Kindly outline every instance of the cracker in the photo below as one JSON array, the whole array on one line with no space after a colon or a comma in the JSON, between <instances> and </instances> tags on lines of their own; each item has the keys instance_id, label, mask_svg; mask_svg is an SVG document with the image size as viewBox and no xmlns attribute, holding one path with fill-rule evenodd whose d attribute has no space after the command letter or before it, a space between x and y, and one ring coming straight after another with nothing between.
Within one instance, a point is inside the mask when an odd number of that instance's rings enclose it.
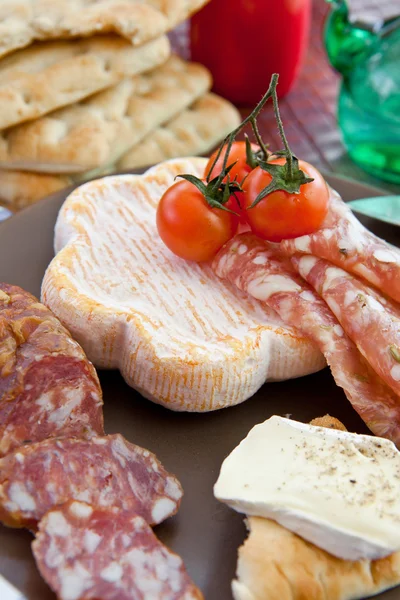
<instances>
[{"instance_id":1,"label":"cracker","mask_svg":"<svg viewBox=\"0 0 400 600\"><path fill-rule=\"evenodd\" d=\"M135 48L127 41L116 36L96 36L85 40L38 43L5 58L0 62L0 129L4 129L31 119L37 118L58 108L79 101L124 79L154 68L167 60L170 52L169 42L166 37L161 37Z\"/></svg>"},{"instance_id":2,"label":"cracker","mask_svg":"<svg viewBox=\"0 0 400 600\"><path fill-rule=\"evenodd\" d=\"M211 85L211 76L204 66L187 62L173 55L165 64L153 71L123 81L119 84L76 105L68 107L38 120L6 131L0 137L0 168L7 168L56 173L73 173L82 172L115 163L130 147L136 144L154 129L178 114L209 89Z\"/></svg>"},{"instance_id":3,"label":"cracker","mask_svg":"<svg viewBox=\"0 0 400 600\"><path fill-rule=\"evenodd\" d=\"M241 119L238 111L231 103L214 94L210 93L200 99L189 108L167 124L156 129L139 144L135 146L123 156L117 165L118 169L138 168L177 157L205 154L215 147L227 134L239 125Z\"/></svg>"},{"instance_id":4,"label":"cracker","mask_svg":"<svg viewBox=\"0 0 400 600\"><path fill-rule=\"evenodd\" d=\"M124 37L135 45L140 45L149 40L164 34L204 5L209 0L98 0L94 2L90 0L2 0L0 7L0 57L19 48L23 48L36 41L84 37L100 33L115 33Z\"/></svg>"}]
</instances>

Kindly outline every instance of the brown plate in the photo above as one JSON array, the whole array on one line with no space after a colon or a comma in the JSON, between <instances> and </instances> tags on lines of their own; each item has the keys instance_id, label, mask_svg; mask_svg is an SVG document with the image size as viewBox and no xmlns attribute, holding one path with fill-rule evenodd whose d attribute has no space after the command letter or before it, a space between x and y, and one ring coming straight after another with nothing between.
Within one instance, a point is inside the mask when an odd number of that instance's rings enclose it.
<instances>
[{"instance_id":1,"label":"brown plate","mask_svg":"<svg viewBox=\"0 0 400 600\"><path fill-rule=\"evenodd\" d=\"M300 379L277 383L267 383L248 401L238 406L207 414L174 413L143 399L139 394L125 384L118 372L100 372L100 378L104 392L106 429L108 433L120 432L130 440L155 452L166 467L178 476L184 488L185 494L179 514L155 529L159 537L183 557L189 572L204 594L206 600L231 600L230 583L235 571L237 549L246 536L242 515L236 513L215 500L212 491L223 459L234 448L253 426L274 414L283 415L290 414L296 419L305 422L326 413L336 416L352 431L367 432L366 428L326 369L319 373ZM39 296L43 274L53 255L53 231L57 213L67 194L63 192L46 199L0 224L0 280L21 286ZM55 596L48 589L37 572L30 550L31 535L27 532L8 529L0 526L0 573L24 593L29 600L54 600ZM327 180L348 200L383 194L379 190L348 180L330 176ZM363 221L378 235L396 243L396 228L374 221ZM400 588L380 595L385 600L400 600Z\"/></svg>"}]
</instances>

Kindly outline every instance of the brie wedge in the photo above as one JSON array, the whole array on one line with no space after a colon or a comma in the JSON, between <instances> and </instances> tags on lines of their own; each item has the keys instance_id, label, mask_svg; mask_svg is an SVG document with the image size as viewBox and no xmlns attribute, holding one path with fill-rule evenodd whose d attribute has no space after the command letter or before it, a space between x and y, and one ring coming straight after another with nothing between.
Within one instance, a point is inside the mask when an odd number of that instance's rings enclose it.
<instances>
[{"instance_id":1,"label":"brie wedge","mask_svg":"<svg viewBox=\"0 0 400 600\"><path fill-rule=\"evenodd\" d=\"M214 491L215 497L238 511L250 515L269 518L335 556L348 560L377 559L388 555L400 549L400 453L391 441L381 438L312 426L276 416L254 427L240 444L224 461Z\"/></svg>"},{"instance_id":2,"label":"brie wedge","mask_svg":"<svg viewBox=\"0 0 400 600\"><path fill-rule=\"evenodd\" d=\"M148 398L175 410L208 411L236 404L252 396L266 380L280 380L304 375L322 369L326 363L317 348L298 332L286 326L272 310L219 279L209 265L188 262L173 255L160 239L156 226L156 207L164 191L173 184L178 174L189 173L202 177L207 161L201 158L175 159L159 165L143 175L114 176L84 184L70 195L59 213L55 233L55 248L58 253L48 268L42 286L42 301L52 310L84 348L89 358L97 367L119 369L127 382Z\"/></svg>"}]
</instances>

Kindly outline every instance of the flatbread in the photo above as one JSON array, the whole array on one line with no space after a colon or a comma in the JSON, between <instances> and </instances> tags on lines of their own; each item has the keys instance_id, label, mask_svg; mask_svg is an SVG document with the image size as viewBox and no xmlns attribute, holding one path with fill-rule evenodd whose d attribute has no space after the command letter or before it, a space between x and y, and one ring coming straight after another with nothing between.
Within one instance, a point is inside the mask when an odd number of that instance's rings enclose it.
<instances>
[{"instance_id":1,"label":"flatbread","mask_svg":"<svg viewBox=\"0 0 400 600\"><path fill-rule=\"evenodd\" d=\"M16 211L35 203L42 198L66 187L73 182L68 176L62 176L32 173L17 171L0 170L0 205L8 206L11 210Z\"/></svg>"},{"instance_id":2,"label":"flatbread","mask_svg":"<svg viewBox=\"0 0 400 600\"><path fill-rule=\"evenodd\" d=\"M17 169L50 173L73 173L82 172L114 163L131 147L156 128L178 114L206 92L211 87L211 76L207 69L201 65L187 62L173 55L165 64L152 71L124 81L78 104L65 108L40 119L9 130L0 135L0 168Z\"/></svg>"},{"instance_id":3,"label":"flatbread","mask_svg":"<svg viewBox=\"0 0 400 600\"><path fill-rule=\"evenodd\" d=\"M133 47L128 41L116 36L95 36L84 40L38 43L4 58L0 63L0 129L4 129L31 119L37 118L58 108L81 100L124 79L154 68L166 61L170 53L170 46L166 37L160 37L139 47Z\"/></svg>"},{"instance_id":4,"label":"flatbread","mask_svg":"<svg viewBox=\"0 0 400 600\"><path fill-rule=\"evenodd\" d=\"M251 517L247 521L250 532L248 539L240 549L236 577L232 584L232 592L235 600L331 600L353 600L365 598L379 593L400 584L400 551L388 557L374 561L366 560L353 562L339 559L305 541L275 522L263 518Z\"/></svg>"},{"instance_id":5,"label":"flatbread","mask_svg":"<svg viewBox=\"0 0 400 600\"><path fill-rule=\"evenodd\" d=\"M227 134L240 124L240 114L231 103L214 94L210 93L202 97L189 108L168 123L156 129L137 145L127 152L118 163L118 169L140 168L176 157L205 154L215 147Z\"/></svg>"},{"instance_id":6,"label":"flatbread","mask_svg":"<svg viewBox=\"0 0 400 600\"><path fill-rule=\"evenodd\" d=\"M115 33L124 37L135 45L140 45L167 32L204 5L209 0L99 0L95 2L91 0L2 0L0 4L0 57L19 48L25 47L35 41L84 37L101 33Z\"/></svg>"},{"instance_id":7,"label":"flatbread","mask_svg":"<svg viewBox=\"0 0 400 600\"><path fill-rule=\"evenodd\" d=\"M334 429L343 431L347 431L347 429L343 423L336 418L327 414L322 417L317 417L310 421L310 425L320 427L324 427L330 429Z\"/></svg>"},{"instance_id":8,"label":"flatbread","mask_svg":"<svg viewBox=\"0 0 400 600\"><path fill-rule=\"evenodd\" d=\"M7 170L0 169L0 206L5 207L14 212L16 212L33 204L47 196L74 184L80 184L92 179L111 174L114 170L114 166L74 175L63 175Z\"/></svg>"}]
</instances>

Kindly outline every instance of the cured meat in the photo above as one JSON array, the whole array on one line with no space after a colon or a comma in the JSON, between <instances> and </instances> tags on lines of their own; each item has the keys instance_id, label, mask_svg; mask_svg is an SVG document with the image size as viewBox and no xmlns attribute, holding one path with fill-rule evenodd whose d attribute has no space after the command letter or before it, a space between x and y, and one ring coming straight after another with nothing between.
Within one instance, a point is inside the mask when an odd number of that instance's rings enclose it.
<instances>
[{"instance_id":1,"label":"cured meat","mask_svg":"<svg viewBox=\"0 0 400 600\"><path fill-rule=\"evenodd\" d=\"M399 396L398 401L400 406L400 307L380 296L371 288L352 275L324 260L309 256L293 257L292 261L302 277L312 285L328 305L348 335L354 342L359 350L376 372Z\"/></svg>"},{"instance_id":2,"label":"cured meat","mask_svg":"<svg viewBox=\"0 0 400 600\"><path fill-rule=\"evenodd\" d=\"M125 440L120 434L94 437L89 440L77 439L51 439L21 447L0 460L0 520L8 526L35 528L38 522L48 510L71 499L84 501L101 507L114 506L135 511L151 524L157 524L177 512L182 495L182 489L177 479L164 469L154 454Z\"/></svg>"},{"instance_id":3,"label":"cured meat","mask_svg":"<svg viewBox=\"0 0 400 600\"><path fill-rule=\"evenodd\" d=\"M353 214L351 210L336 193L332 192L330 203L330 210L323 227L314 233L296 238L282 241L281 248L289 256L297 254L310 254L327 260L344 269L361 277L396 301L400 303L400 251L395 248L366 229Z\"/></svg>"},{"instance_id":4,"label":"cured meat","mask_svg":"<svg viewBox=\"0 0 400 600\"><path fill-rule=\"evenodd\" d=\"M400 445L400 404L398 396L374 371L345 332L327 305L299 275L286 257L280 255L279 247L261 240L251 234L244 234L235 237L220 251L213 263L214 270L220 277L225 278L250 295L266 303L275 310L286 324L296 327L313 341L325 356L337 384L342 388L353 406L367 425L376 435L387 437ZM304 257L304 260L312 260L312 257Z\"/></svg>"},{"instance_id":5,"label":"cured meat","mask_svg":"<svg viewBox=\"0 0 400 600\"><path fill-rule=\"evenodd\" d=\"M160 542L144 519L133 512L111 507L104 508L94 507L82 502L72 501L47 513L39 525L39 532L32 546L37 565L44 579L56 593L59 600L199 600L204 597L191 580L184 567L182 559Z\"/></svg>"},{"instance_id":6,"label":"cured meat","mask_svg":"<svg viewBox=\"0 0 400 600\"><path fill-rule=\"evenodd\" d=\"M95 369L87 359L83 351L52 313L33 296L18 287L0 283L0 457L27 442L36 442L53 436L86 437L103 433L102 393Z\"/></svg>"}]
</instances>

